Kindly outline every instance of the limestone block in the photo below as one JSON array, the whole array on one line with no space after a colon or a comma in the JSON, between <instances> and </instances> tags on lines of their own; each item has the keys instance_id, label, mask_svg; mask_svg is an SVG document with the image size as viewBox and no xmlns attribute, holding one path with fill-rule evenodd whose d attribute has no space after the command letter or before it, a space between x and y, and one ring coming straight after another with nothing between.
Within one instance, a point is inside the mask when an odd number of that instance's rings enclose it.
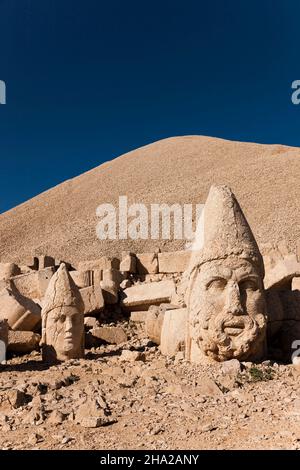
<instances>
[{"instance_id":1,"label":"limestone block","mask_svg":"<svg viewBox=\"0 0 300 470\"><path fill-rule=\"evenodd\" d=\"M191 251L179 251L177 252L169 252L159 253L158 255L159 273L181 273L185 271L188 267L191 255Z\"/></svg>"},{"instance_id":2,"label":"limestone block","mask_svg":"<svg viewBox=\"0 0 300 470\"><path fill-rule=\"evenodd\" d=\"M70 271L69 273L71 277L75 283L78 288L81 289L92 286L94 283L94 275L93 277L94 272L92 271Z\"/></svg>"},{"instance_id":3,"label":"limestone block","mask_svg":"<svg viewBox=\"0 0 300 470\"><path fill-rule=\"evenodd\" d=\"M120 359L122 361L133 362L140 361L145 362L146 359L145 354L139 351L137 351L123 350Z\"/></svg>"},{"instance_id":4,"label":"limestone block","mask_svg":"<svg viewBox=\"0 0 300 470\"><path fill-rule=\"evenodd\" d=\"M40 341L41 338L39 334L34 333L27 331L14 331L10 330L8 334L8 346L7 350L14 353L19 353L24 354L32 352L34 350L38 350Z\"/></svg>"},{"instance_id":5,"label":"limestone block","mask_svg":"<svg viewBox=\"0 0 300 470\"><path fill-rule=\"evenodd\" d=\"M106 257L105 256L96 260L95 260L80 262L78 265L78 270L81 271L100 269L100 270L113 269L119 269L120 264L120 260L116 258L112 258Z\"/></svg>"},{"instance_id":6,"label":"limestone block","mask_svg":"<svg viewBox=\"0 0 300 470\"><path fill-rule=\"evenodd\" d=\"M187 324L187 308L171 310L165 312L162 326L160 346L161 352L163 355L170 356L174 356L179 351L184 351L185 347L185 343Z\"/></svg>"},{"instance_id":7,"label":"limestone block","mask_svg":"<svg viewBox=\"0 0 300 470\"><path fill-rule=\"evenodd\" d=\"M40 271L33 271L29 273L23 274L12 278L12 281L17 290L24 296L33 299L40 299L44 297L46 291L50 281L55 272L55 267L50 267L44 269Z\"/></svg>"},{"instance_id":8,"label":"limestone block","mask_svg":"<svg viewBox=\"0 0 300 470\"><path fill-rule=\"evenodd\" d=\"M118 303L118 287L116 283L108 280L106 281L102 280L100 283L101 288L103 293L104 301L106 304L111 305Z\"/></svg>"},{"instance_id":9,"label":"limestone block","mask_svg":"<svg viewBox=\"0 0 300 470\"><path fill-rule=\"evenodd\" d=\"M130 317L130 321L137 323L145 323L147 314L147 311L133 311L135 312L131 312Z\"/></svg>"},{"instance_id":10,"label":"limestone block","mask_svg":"<svg viewBox=\"0 0 300 470\"><path fill-rule=\"evenodd\" d=\"M32 300L21 295L15 288L11 289L4 288L0 293L0 319L2 320L7 319L9 326L12 330L32 331L41 321L41 307Z\"/></svg>"},{"instance_id":11,"label":"limestone block","mask_svg":"<svg viewBox=\"0 0 300 470\"><path fill-rule=\"evenodd\" d=\"M104 282L112 282L116 284L118 290L123 279L123 277L120 271L115 269L105 269L107 270L103 270L102 277L102 278Z\"/></svg>"},{"instance_id":12,"label":"limestone block","mask_svg":"<svg viewBox=\"0 0 300 470\"><path fill-rule=\"evenodd\" d=\"M115 327L101 326L103 327L94 328L91 332L92 335L97 338L107 343L112 344L119 344L123 343L127 341L127 335L123 329L123 328L119 327Z\"/></svg>"},{"instance_id":13,"label":"limestone block","mask_svg":"<svg viewBox=\"0 0 300 470\"><path fill-rule=\"evenodd\" d=\"M84 307L84 315L89 315L96 314L102 311L104 307L104 299L101 287L99 286L90 286L79 290L83 301Z\"/></svg>"},{"instance_id":14,"label":"limestone block","mask_svg":"<svg viewBox=\"0 0 300 470\"><path fill-rule=\"evenodd\" d=\"M145 253L141 254L137 254L136 257L136 265L137 273L140 274L154 274L158 273L158 258L157 253Z\"/></svg>"},{"instance_id":15,"label":"limestone block","mask_svg":"<svg viewBox=\"0 0 300 470\"><path fill-rule=\"evenodd\" d=\"M38 290L39 296L38 294L37 298L43 298L45 294L51 280L51 279L55 273L55 268L53 267L49 267L39 271L36 273L37 279Z\"/></svg>"},{"instance_id":16,"label":"limestone block","mask_svg":"<svg viewBox=\"0 0 300 470\"><path fill-rule=\"evenodd\" d=\"M120 265L120 271L123 272L136 273L136 263L137 261L135 255L131 254L129 254L122 258Z\"/></svg>"},{"instance_id":17,"label":"limestone block","mask_svg":"<svg viewBox=\"0 0 300 470\"><path fill-rule=\"evenodd\" d=\"M292 278L299 275L300 267L300 259L298 251L298 246L295 252L290 251L287 244L284 240L275 245L269 244L262 245L265 268L266 273L265 278L265 287L268 288L286 289L290 289Z\"/></svg>"},{"instance_id":18,"label":"limestone block","mask_svg":"<svg viewBox=\"0 0 300 470\"><path fill-rule=\"evenodd\" d=\"M295 253L291 253L283 257L278 256L276 260L273 255L272 258L264 257L266 272L264 282L266 288L290 288L292 280L295 277L300 276L300 264Z\"/></svg>"},{"instance_id":19,"label":"limestone block","mask_svg":"<svg viewBox=\"0 0 300 470\"><path fill-rule=\"evenodd\" d=\"M152 341L156 344L160 345L161 336L161 332L165 313L165 309L161 307L156 306L152 306L146 314L145 329L146 334L149 338Z\"/></svg>"},{"instance_id":20,"label":"limestone block","mask_svg":"<svg viewBox=\"0 0 300 470\"><path fill-rule=\"evenodd\" d=\"M86 330L88 330L96 328L100 326L98 320L94 317L93 317L88 316L84 318L84 325Z\"/></svg>"},{"instance_id":21,"label":"limestone block","mask_svg":"<svg viewBox=\"0 0 300 470\"><path fill-rule=\"evenodd\" d=\"M122 294L122 305L124 308L132 311L137 310L148 310L149 306L154 305L158 305L162 303L166 303L170 302L172 296L175 292L175 283L171 280L166 280L164 281L154 282L147 284L137 284L124 290Z\"/></svg>"},{"instance_id":22,"label":"limestone block","mask_svg":"<svg viewBox=\"0 0 300 470\"><path fill-rule=\"evenodd\" d=\"M92 278L92 285L99 286L101 281L103 280L103 271L99 269L94 269L96 270L90 271L93 273Z\"/></svg>"}]
</instances>

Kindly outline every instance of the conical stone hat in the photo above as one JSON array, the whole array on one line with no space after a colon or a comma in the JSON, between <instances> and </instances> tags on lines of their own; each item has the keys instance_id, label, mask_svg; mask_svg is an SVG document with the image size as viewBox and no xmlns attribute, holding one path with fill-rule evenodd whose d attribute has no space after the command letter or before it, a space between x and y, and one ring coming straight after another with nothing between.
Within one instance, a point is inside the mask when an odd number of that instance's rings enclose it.
<instances>
[{"instance_id":1,"label":"conical stone hat","mask_svg":"<svg viewBox=\"0 0 300 470\"><path fill-rule=\"evenodd\" d=\"M230 188L224 185L210 187L210 191L201 216L197 230L195 244L196 250L192 252L189 271L207 262L215 260L225 259L232 256L247 260L257 267L262 277L264 277L264 267L263 260L253 234L239 205L235 197Z\"/></svg>"},{"instance_id":2,"label":"conical stone hat","mask_svg":"<svg viewBox=\"0 0 300 470\"><path fill-rule=\"evenodd\" d=\"M70 307L75 307L80 311L82 306L82 302L79 291L68 271L65 264L61 264L58 270L51 279L46 292L43 304L42 315L45 315L55 308Z\"/></svg>"}]
</instances>

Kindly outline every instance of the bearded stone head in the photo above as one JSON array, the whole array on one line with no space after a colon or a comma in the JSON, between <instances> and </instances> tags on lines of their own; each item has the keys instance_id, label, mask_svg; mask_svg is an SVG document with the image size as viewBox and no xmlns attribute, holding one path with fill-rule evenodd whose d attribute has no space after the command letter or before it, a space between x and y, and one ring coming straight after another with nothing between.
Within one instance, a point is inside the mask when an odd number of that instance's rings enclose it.
<instances>
[{"instance_id":1,"label":"bearded stone head","mask_svg":"<svg viewBox=\"0 0 300 470\"><path fill-rule=\"evenodd\" d=\"M206 360L224 361L234 358L241 360L256 360L264 356L266 344L266 328L267 320L266 303L263 283L264 271L263 262L253 235L239 206L230 189L225 186L211 187L202 220L203 228L202 235L203 245L200 251L192 254L190 267L186 300L188 311L187 340L186 345L187 358L193 362L202 362Z\"/></svg>"}]
</instances>

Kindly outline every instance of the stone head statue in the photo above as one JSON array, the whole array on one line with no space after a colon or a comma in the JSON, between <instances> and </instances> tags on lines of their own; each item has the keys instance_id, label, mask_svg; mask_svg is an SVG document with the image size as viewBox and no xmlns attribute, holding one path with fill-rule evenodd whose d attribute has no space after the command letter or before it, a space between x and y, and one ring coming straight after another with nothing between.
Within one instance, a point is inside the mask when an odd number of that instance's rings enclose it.
<instances>
[{"instance_id":1,"label":"stone head statue","mask_svg":"<svg viewBox=\"0 0 300 470\"><path fill-rule=\"evenodd\" d=\"M192 252L190 265L188 271L188 285L186 293L186 302L188 310L188 317L186 347L187 358L193 362L205 362L210 360L223 361L235 358L242 360L255 360L261 358L265 352L266 324L267 324L266 305L263 282L264 274L264 267L262 258L251 230L235 197L229 188L225 186L212 186L200 220L201 228L197 232L201 240L201 250Z\"/></svg>"},{"instance_id":2,"label":"stone head statue","mask_svg":"<svg viewBox=\"0 0 300 470\"><path fill-rule=\"evenodd\" d=\"M61 264L58 270L53 277L52 277L45 295L42 312L42 348L43 360L47 362L55 362L84 357L84 318L82 301L79 290L72 279L65 265Z\"/></svg>"}]
</instances>

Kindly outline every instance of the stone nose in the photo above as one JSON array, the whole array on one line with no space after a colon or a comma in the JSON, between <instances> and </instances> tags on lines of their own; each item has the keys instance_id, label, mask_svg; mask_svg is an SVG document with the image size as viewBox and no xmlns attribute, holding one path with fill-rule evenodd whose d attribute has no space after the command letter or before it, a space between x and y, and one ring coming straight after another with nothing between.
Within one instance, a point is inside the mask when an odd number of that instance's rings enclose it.
<instances>
[{"instance_id":1,"label":"stone nose","mask_svg":"<svg viewBox=\"0 0 300 470\"><path fill-rule=\"evenodd\" d=\"M65 326L65 330L67 331L71 331L72 329L72 322L71 318L67 317L66 316Z\"/></svg>"},{"instance_id":2,"label":"stone nose","mask_svg":"<svg viewBox=\"0 0 300 470\"><path fill-rule=\"evenodd\" d=\"M243 309L241 301L241 297L239 287L237 283L235 282L230 282L232 283L228 283L227 293L226 304L226 308L227 312L229 312L234 315L242 315L243 313Z\"/></svg>"}]
</instances>

